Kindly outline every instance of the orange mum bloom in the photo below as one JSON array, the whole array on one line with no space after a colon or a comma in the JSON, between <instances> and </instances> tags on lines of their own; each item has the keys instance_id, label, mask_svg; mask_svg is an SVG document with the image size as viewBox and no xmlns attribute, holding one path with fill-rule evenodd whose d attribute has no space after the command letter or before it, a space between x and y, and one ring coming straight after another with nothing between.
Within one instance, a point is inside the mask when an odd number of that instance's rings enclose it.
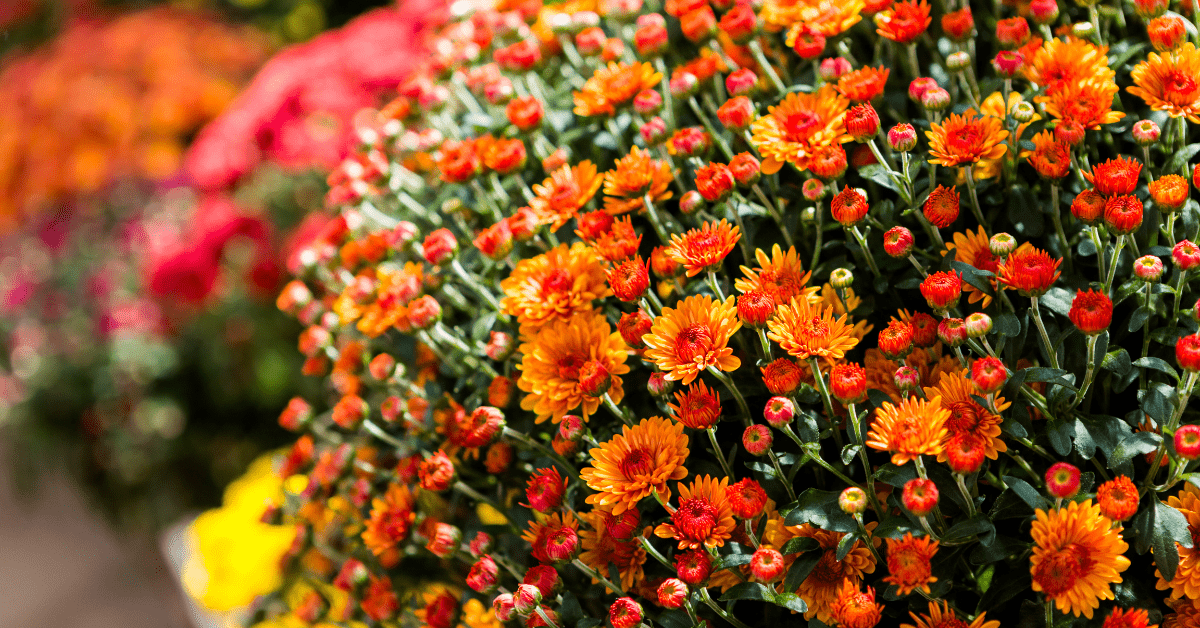
<instances>
[{"instance_id":1,"label":"orange mum bloom","mask_svg":"<svg viewBox=\"0 0 1200 628\"><path fill-rule=\"evenodd\" d=\"M579 312L591 312L594 300L605 298L610 293L604 269L594 252L585 244L577 242L569 246L564 244L541 255L519 261L510 275L499 283L506 296L500 301L503 313L516 317L521 326L520 331L522 335L532 336L544 325L555 319L566 319Z\"/></svg>"},{"instance_id":2,"label":"orange mum bloom","mask_svg":"<svg viewBox=\"0 0 1200 628\"><path fill-rule=\"evenodd\" d=\"M891 462L899 466L920 455L938 456L942 453L947 431L945 425L951 413L942 406L941 398L936 396L926 400L907 398L898 405L886 402L876 410L866 444L874 449L892 452Z\"/></svg>"},{"instance_id":3,"label":"orange mum bloom","mask_svg":"<svg viewBox=\"0 0 1200 628\"><path fill-rule=\"evenodd\" d=\"M537 217L540 224L549 225L550 231L556 231L575 216L578 211L591 200L604 182L593 162L586 160L575 166L563 166L552 173L550 178L546 179L540 184L534 184L530 187L536 196L530 201L529 206Z\"/></svg>"},{"instance_id":4,"label":"orange mum bloom","mask_svg":"<svg viewBox=\"0 0 1200 628\"><path fill-rule=\"evenodd\" d=\"M1176 542L1179 558L1179 562L1174 578L1168 582L1156 568L1157 581L1156 588L1160 590L1171 589L1169 599L1180 599L1195 600L1200 599L1200 547L1196 547L1195 540L1200 539L1200 490L1191 484L1185 484L1184 488L1176 495L1168 498L1167 504L1179 510L1187 520L1190 533L1194 541L1192 548L1186 548Z\"/></svg>"},{"instance_id":5,"label":"orange mum bloom","mask_svg":"<svg viewBox=\"0 0 1200 628\"><path fill-rule=\"evenodd\" d=\"M923 614L919 616L913 612L909 612L916 624L901 624L899 628L1000 628L1001 624L996 620L986 620L986 613L980 613L973 621L968 624L963 620L958 618L955 611L949 608L949 602L942 601L940 607L937 601L929 601L929 615Z\"/></svg>"},{"instance_id":6,"label":"orange mum bloom","mask_svg":"<svg viewBox=\"0 0 1200 628\"><path fill-rule=\"evenodd\" d=\"M1165 602L1175 612L1164 615L1162 628L1193 628L1200 625L1200 607L1190 600L1175 600L1169 599Z\"/></svg>"},{"instance_id":7,"label":"orange mum bloom","mask_svg":"<svg viewBox=\"0 0 1200 628\"><path fill-rule=\"evenodd\" d=\"M1032 589L1053 600L1060 612L1091 618L1101 599L1114 600L1110 584L1122 582L1121 573L1129 567L1131 561L1123 555L1129 548L1123 540L1119 529L1113 529L1111 520L1101 514L1099 507L1089 499L1082 502L1070 502L1064 507L1047 512L1041 509L1036 510L1031 532L1035 544L1031 561Z\"/></svg>"},{"instance_id":8,"label":"orange mum bloom","mask_svg":"<svg viewBox=\"0 0 1200 628\"><path fill-rule=\"evenodd\" d=\"M622 375L630 372L625 363L628 352L619 332L611 331L606 317L600 312L580 312L568 319L553 319L518 349L524 358L518 368L522 371L517 387L528 394L521 401L521 408L537 413L537 424L551 418L556 425L565 414L580 407L583 420L595 413L601 402L582 381L584 374L606 373L611 379L606 393L618 404L623 398Z\"/></svg>"},{"instance_id":9,"label":"orange mum bloom","mask_svg":"<svg viewBox=\"0 0 1200 628\"><path fill-rule=\"evenodd\" d=\"M610 440L589 451L593 466L581 470L581 477L596 494L588 495L585 502L611 509L612 515L619 515L635 507L640 500L654 493L662 494L664 499L670 497L667 481L685 478L688 470L682 465L689 455L687 436L683 434L684 426L661 417L650 417L633 426L623 426L621 434L615 434Z\"/></svg>"},{"instance_id":10,"label":"orange mum bloom","mask_svg":"<svg viewBox=\"0 0 1200 628\"><path fill-rule=\"evenodd\" d=\"M590 513L580 513L580 517L591 527L580 532L582 551L579 560L599 573L607 573L610 565L617 565L622 589L629 591L644 580L645 550L633 534L633 529L640 523L640 515L636 509L624 511L621 516L615 516L609 511L595 507ZM599 580L593 578L593 584L599 584Z\"/></svg>"},{"instance_id":11,"label":"orange mum bloom","mask_svg":"<svg viewBox=\"0 0 1200 628\"><path fill-rule=\"evenodd\" d=\"M1092 82L1098 84L1111 83L1116 73L1108 66L1107 47L1096 45L1081 39L1049 39L1031 55L1027 55L1027 63L1022 67L1027 79L1046 88L1044 93L1049 94L1065 86L1076 85Z\"/></svg>"},{"instance_id":12,"label":"orange mum bloom","mask_svg":"<svg viewBox=\"0 0 1200 628\"><path fill-rule=\"evenodd\" d=\"M816 299L817 287L806 287L811 274L803 269L801 261L794 246L789 248L786 255L778 243L772 247L770 258L762 249L756 249L755 256L759 266L755 270L742 265L741 270L745 277L735 281L735 288L743 293L755 290L763 292L772 298L777 305L789 303L794 297L801 296L811 301Z\"/></svg>"},{"instance_id":13,"label":"orange mum bloom","mask_svg":"<svg viewBox=\"0 0 1200 628\"><path fill-rule=\"evenodd\" d=\"M391 483L382 498L373 499L370 517L362 534L363 543L377 556L392 548L407 537L415 520L413 508L415 504L415 497L407 485Z\"/></svg>"},{"instance_id":14,"label":"orange mum bloom","mask_svg":"<svg viewBox=\"0 0 1200 628\"><path fill-rule=\"evenodd\" d=\"M838 78L837 85L837 91L845 97L856 102L865 102L873 100L883 93L886 81L890 73L889 69L881 66L877 68L865 67L850 71Z\"/></svg>"},{"instance_id":15,"label":"orange mum bloom","mask_svg":"<svg viewBox=\"0 0 1200 628\"><path fill-rule=\"evenodd\" d=\"M1123 118L1125 114L1111 109L1113 98L1119 90L1118 86L1111 81L1100 83L1094 82L1064 85L1053 91L1050 95L1037 99L1045 105L1047 114L1057 119L1075 122L1085 129L1098 129L1101 125L1116 122Z\"/></svg>"},{"instance_id":16,"label":"orange mum bloom","mask_svg":"<svg viewBox=\"0 0 1200 628\"><path fill-rule=\"evenodd\" d=\"M696 381L684 391L674 393L678 405L668 404L674 413L677 420L688 427L695 429L707 429L714 426L721 419L722 413L719 392L709 388L701 381Z\"/></svg>"},{"instance_id":17,"label":"orange mum bloom","mask_svg":"<svg viewBox=\"0 0 1200 628\"><path fill-rule=\"evenodd\" d=\"M1193 43L1187 42L1167 54L1150 53L1145 61L1138 64L1130 73L1135 85L1127 88L1128 92L1143 99L1153 110L1166 111L1173 117L1185 117L1192 122L1200 123L1200 52Z\"/></svg>"},{"instance_id":18,"label":"orange mum bloom","mask_svg":"<svg viewBox=\"0 0 1200 628\"><path fill-rule=\"evenodd\" d=\"M1041 176L1050 179L1061 179L1071 172L1070 148L1066 143L1058 141L1050 130L1044 130L1033 136L1032 141L1035 148L1022 154Z\"/></svg>"},{"instance_id":19,"label":"orange mum bloom","mask_svg":"<svg viewBox=\"0 0 1200 628\"><path fill-rule=\"evenodd\" d=\"M883 606L875 602L874 588L867 587L866 593L859 591L859 584L847 579L843 583L831 608L831 613L839 628L873 628L881 619Z\"/></svg>"},{"instance_id":20,"label":"orange mum bloom","mask_svg":"<svg viewBox=\"0 0 1200 628\"><path fill-rule=\"evenodd\" d=\"M605 196L604 209L609 215L618 215L634 211L644 211L643 197L648 194L655 203L670 199L674 194L668 189L673 179L671 166L667 161L653 160L650 153L635 146L626 157L616 159L615 168L604 175L603 192Z\"/></svg>"},{"instance_id":21,"label":"orange mum bloom","mask_svg":"<svg viewBox=\"0 0 1200 628\"><path fill-rule=\"evenodd\" d=\"M925 133L930 142L931 163L947 166L972 165L983 159L997 159L1005 154L1007 147L1003 142L1008 136L1008 131L1003 130L1003 120L989 116L977 116L973 109L968 109L961 115L952 113L940 124L931 122L931 130Z\"/></svg>"},{"instance_id":22,"label":"orange mum bloom","mask_svg":"<svg viewBox=\"0 0 1200 628\"><path fill-rule=\"evenodd\" d=\"M831 0L766 0L758 13L764 22L764 28L771 32L777 32L801 23L814 33L829 37L840 35L859 22L865 5L863 0L848 0L844 2L838 2Z\"/></svg>"},{"instance_id":23,"label":"orange mum bloom","mask_svg":"<svg viewBox=\"0 0 1200 628\"><path fill-rule=\"evenodd\" d=\"M998 452L1007 452L1007 446L1001 438L1002 417L994 414L974 400L971 396L980 394L969 376L970 370L965 368L960 372L942 373L936 387L925 387L924 391L927 397L941 396L941 405L950 412L945 424L947 434L942 443L943 449L952 438L960 434L969 434L980 439L983 444L986 457L993 460L998 459ZM995 399L995 408L1001 412L1007 409L1011 404L998 395ZM944 463L947 459L945 452L938 454L938 461Z\"/></svg>"},{"instance_id":24,"label":"orange mum bloom","mask_svg":"<svg viewBox=\"0 0 1200 628\"><path fill-rule=\"evenodd\" d=\"M988 236L981 225L975 232L955 233L942 252L943 257L953 250L957 250L955 259L971 265L979 269L995 273L999 270L999 260L991 253ZM990 305L992 298L968 283L963 281L963 290L968 296L968 303L982 302L982 307L986 308ZM1026 242L1021 244L1015 252L1025 251L1032 249L1032 245ZM997 285L996 277L991 277L990 281L994 290Z\"/></svg>"},{"instance_id":25,"label":"orange mum bloom","mask_svg":"<svg viewBox=\"0 0 1200 628\"><path fill-rule=\"evenodd\" d=\"M861 582L864 574L874 573L876 567L873 555L862 539L857 540L842 560L837 560L837 547L845 534L828 531L806 524L798 526L782 526L782 520L777 517L768 521L764 537L780 548L789 539L795 537L806 537L815 539L819 544L819 549L823 552L817 564L795 592L809 606L803 615L807 621L815 617L825 623L833 623L832 608L844 581L852 582L856 585ZM872 537L871 542L877 545L881 542L878 537ZM868 530L873 530L877 524L873 522L867 525Z\"/></svg>"},{"instance_id":26,"label":"orange mum bloom","mask_svg":"<svg viewBox=\"0 0 1200 628\"><path fill-rule=\"evenodd\" d=\"M999 281L1009 288L1017 290L1024 296L1039 296L1045 293L1061 275L1060 267L1063 259L1054 259L1044 251L1031 247L1025 250L1019 249L1008 256L998 270Z\"/></svg>"},{"instance_id":27,"label":"orange mum bloom","mask_svg":"<svg viewBox=\"0 0 1200 628\"><path fill-rule=\"evenodd\" d=\"M931 560L938 550L939 542L928 537L915 538L908 531L902 539L887 538L887 559L889 574L883 581L898 586L900 596L907 595L917 588L927 593L931 593L929 585L937 581L931 572Z\"/></svg>"},{"instance_id":28,"label":"orange mum bloom","mask_svg":"<svg viewBox=\"0 0 1200 628\"><path fill-rule=\"evenodd\" d=\"M578 547L578 521L570 511L561 513L557 512L531 520L528 528L522 534L522 539L530 543L532 548L531 555L541 563L553 563L563 559L565 555L573 554Z\"/></svg>"},{"instance_id":29,"label":"orange mum bloom","mask_svg":"<svg viewBox=\"0 0 1200 628\"><path fill-rule=\"evenodd\" d=\"M762 171L766 174L772 174L778 171L784 163L791 163L802 172L808 168L809 161L818 150L832 145L851 141L851 137L846 134L843 119L850 102L834 90L833 86L826 84L813 93L790 93L777 105L769 108L769 113L751 124L751 143L763 158Z\"/></svg>"},{"instance_id":30,"label":"orange mum bloom","mask_svg":"<svg viewBox=\"0 0 1200 628\"><path fill-rule=\"evenodd\" d=\"M657 86L662 79L662 74L656 71L650 63L622 63L610 62L607 67L599 67L585 83L580 91L573 92L575 108L574 113L582 116L615 115L617 106L628 104L638 92Z\"/></svg>"},{"instance_id":31,"label":"orange mum bloom","mask_svg":"<svg viewBox=\"0 0 1200 628\"><path fill-rule=\"evenodd\" d=\"M923 33L931 23L930 12L930 5L924 0L917 2L913 0L894 3L891 8L879 13L876 19L877 33L887 39L902 44L910 44Z\"/></svg>"},{"instance_id":32,"label":"orange mum bloom","mask_svg":"<svg viewBox=\"0 0 1200 628\"><path fill-rule=\"evenodd\" d=\"M679 496L679 506L671 515L671 522L658 525L653 532L660 538L672 538L678 541L678 549L697 549L701 547L721 547L737 526L725 491L730 478L719 479L705 475L694 479L690 488L682 483L678 484Z\"/></svg>"},{"instance_id":33,"label":"orange mum bloom","mask_svg":"<svg viewBox=\"0 0 1200 628\"><path fill-rule=\"evenodd\" d=\"M665 307L661 315L655 319L649 334L642 336L647 348L645 358L654 362L659 369L665 372L666 379L690 384L701 371L711 366L723 371L733 371L740 367L740 359L732 355L732 350L728 345L729 338L742 327L736 313L736 299L731 296L721 303L706 295L695 295L684 300L675 308Z\"/></svg>"},{"instance_id":34,"label":"orange mum bloom","mask_svg":"<svg viewBox=\"0 0 1200 628\"><path fill-rule=\"evenodd\" d=\"M707 222L697 229L692 229L682 235L673 234L667 254L686 269L687 276L692 277L721 263L736 245L742 235L738 226L732 226L725 218L716 223Z\"/></svg>"},{"instance_id":35,"label":"orange mum bloom","mask_svg":"<svg viewBox=\"0 0 1200 628\"><path fill-rule=\"evenodd\" d=\"M845 352L857 345L859 340L854 333L854 328L846 323L848 315L844 314L836 318L831 307L823 307L811 304L808 299L793 299L788 304L778 306L775 315L768 323L768 338L779 343L783 349L793 356L805 360L815 356L824 358L830 362L841 359Z\"/></svg>"}]
</instances>

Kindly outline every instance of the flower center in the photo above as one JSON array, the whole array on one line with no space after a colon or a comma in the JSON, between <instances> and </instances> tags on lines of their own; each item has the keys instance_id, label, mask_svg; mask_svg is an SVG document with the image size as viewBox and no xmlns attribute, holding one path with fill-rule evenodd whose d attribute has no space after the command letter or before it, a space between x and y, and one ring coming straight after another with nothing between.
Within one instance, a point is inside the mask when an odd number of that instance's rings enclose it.
<instances>
[{"instance_id":1,"label":"flower center","mask_svg":"<svg viewBox=\"0 0 1200 628\"><path fill-rule=\"evenodd\" d=\"M679 507L672 516L673 524L686 538L697 541L706 540L715 526L717 513L715 508L708 500L699 498L683 500Z\"/></svg>"},{"instance_id":2,"label":"flower center","mask_svg":"<svg viewBox=\"0 0 1200 628\"><path fill-rule=\"evenodd\" d=\"M1169 100L1173 97L1189 97L1194 93L1197 88L1197 84L1194 78L1187 73L1180 71L1172 71L1166 78L1164 85L1164 90Z\"/></svg>"},{"instance_id":3,"label":"flower center","mask_svg":"<svg viewBox=\"0 0 1200 628\"><path fill-rule=\"evenodd\" d=\"M982 139L979 130L973 125L966 125L949 133L947 139L949 148L955 152L972 152L978 147Z\"/></svg>"},{"instance_id":4,"label":"flower center","mask_svg":"<svg viewBox=\"0 0 1200 628\"><path fill-rule=\"evenodd\" d=\"M786 139L790 141L800 141L808 138L820 123L820 117L812 111L797 111L789 114L784 118L783 123Z\"/></svg>"},{"instance_id":5,"label":"flower center","mask_svg":"<svg viewBox=\"0 0 1200 628\"><path fill-rule=\"evenodd\" d=\"M676 353L679 360L686 363L693 363L707 354L712 344L712 334L708 327L704 325L695 324L681 331L676 340Z\"/></svg>"},{"instance_id":6,"label":"flower center","mask_svg":"<svg viewBox=\"0 0 1200 628\"><path fill-rule=\"evenodd\" d=\"M958 401L950 404L949 408L951 415L945 425L948 431L952 435L962 433L968 433L973 432L978 425L980 417L979 412L980 408L975 402L967 401Z\"/></svg>"},{"instance_id":7,"label":"flower center","mask_svg":"<svg viewBox=\"0 0 1200 628\"><path fill-rule=\"evenodd\" d=\"M809 578L820 585L832 586L840 584L843 578L843 572L838 561L836 559L835 552L831 550L827 550L822 556L813 570L810 574Z\"/></svg>"},{"instance_id":8,"label":"flower center","mask_svg":"<svg viewBox=\"0 0 1200 628\"><path fill-rule=\"evenodd\" d=\"M545 295L549 293L569 291L572 288L574 283L573 279L569 273L561 269L555 269L542 281L542 294Z\"/></svg>"},{"instance_id":9,"label":"flower center","mask_svg":"<svg viewBox=\"0 0 1200 628\"><path fill-rule=\"evenodd\" d=\"M630 480L634 480L651 474L653 470L653 457L648 449L639 448L630 451L625 457L620 464L620 469L625 478Z\"/></svg>"},{"instance_id":10,"label":"flower center","mask_svg":"<svg viewBox=\"0 0 1200 628\"><path fill-rule=\"evenodd\" d=\"M1054 597L1066 592L1075 586L1078 580L1089 572L1095 561L1087 555L1087 550L1075 543L1071 543L1045 558L1034 570L1033 578L1048 596Z\"/></svg>"},{"instance_id":11,"label":"flower center","mask_svg":"<svg viewBox=\"0 0 1200 628\"><path fill-rule=\"evenodd\" d=\"M814 316L801 324L801 333L806 336L810 340L820 340L829 336L830 332L830 325L819 316Z\"/></svg>"},{"instance_id":12,"label":"flower center","mask_svg":"<svg viewBox=\"0 0 1200 628\"><path fill-rule=\"evenodd\" d=\"M580 376L580 369L583 365L583 361L581 357L574 355L570 355L561 359L558 364L558 376L562 379L572 381L578 381Z\"/></svg>"}]
</instances>

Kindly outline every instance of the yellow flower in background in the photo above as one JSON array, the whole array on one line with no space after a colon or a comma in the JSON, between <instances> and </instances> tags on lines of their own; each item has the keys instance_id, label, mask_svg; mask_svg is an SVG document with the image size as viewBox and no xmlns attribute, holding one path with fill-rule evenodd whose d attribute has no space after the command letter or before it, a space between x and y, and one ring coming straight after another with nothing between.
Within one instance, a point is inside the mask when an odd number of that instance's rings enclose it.
<instances>
[{"instance_id":1,"label":"yellow flower in background","mask_svg":"<svg viewBox=\"0 0 1200 628\"><path fill-rule=\"evenodd\" d=\"M264 509L282 501L283 481L273 470L273 455L264 455L254 461L245 474L226 487L222 507L202 513L189 527L189 533L194 541L194 553L189 557L184 569L183 582L188 593L207 609L224 611L248 605L256 597L278 589L282 582L280 566L281 559L294 540L296 530L289 526L268 525L260 522Z\"/></svg>"}]
</instances>

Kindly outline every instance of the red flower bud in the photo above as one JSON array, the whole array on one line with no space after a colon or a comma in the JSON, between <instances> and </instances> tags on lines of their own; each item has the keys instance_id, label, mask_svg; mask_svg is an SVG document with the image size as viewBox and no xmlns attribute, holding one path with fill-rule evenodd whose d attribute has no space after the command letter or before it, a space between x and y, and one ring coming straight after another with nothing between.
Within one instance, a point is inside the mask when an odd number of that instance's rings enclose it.
<instances>
[{"instance_id":1,"label":"red flower bud","mask_svg":"<svg viewBox=\"0 0 1200 628\"><path fill-rule=\"evenodd\" d=\"M776 396L769 399L764 410L764 418L771 427L780 428L789 424L793 419L795 412L794 404L790 399L780 396Z\"/></svg>"},{"instance_id":2,"label":"red flower bud","mask_svg":"<svg viewBox=\"0 0 1200 628\"><path fill-rule=\"evenodd\" d=\"M758 159L748 152L745 152L735 155L730 162L729 168L735 179L740 186L746 187L751 186L758 182L761 177L761 164Z\"/></svg>"},{"instance_id":3,"label":"red flower bud","mask_svg":"<svg viewBox=\"0 0 1200 628\"><path fill-rule=\"evenodd\" d=\"M418 476L420 480L420 486L425 489L436 492L446 491L454 481L456 474L453 463L441 449L423 459L418 466Z\"/></svg>"},{"instance_id":4,"label":"red flower bud","mask_svg":"<svg viewBox=\"0 0 1200 628\"><path fill-rule=\"evenodd\" d=\"M641 349L645 347L642 337L650 332L654 320L642 310L626 313L619 319L617 326L618 331L626 344L635 349Z\"/></svg>"},{"instance_id":5,"label":"red flower bud","mask_svg":"<svg viewBox=\"0 0 1200 628\"><path fill-rule=\"evenodd\" d=\"M1177 362L1182 369L1190 372L1195 371L1200 371L1200 334L1193 334L1181 337L1176 343L1175 348Z\"/></svg>"},{"instance_id":6,"label":"red flower bud","mask_svg":"<svg viewBox=\"0 0 1200 628\"><path fill-rule=\"evenodd\" d=\"M997 40L1002 47L1012 49L1018 48L1024 45L1031 37L1031 30L1026 20L1022 17L1014 17L1001 20L997 22L996 31Z\"/></svg>"},{"instance_id":7,"label":"red flower bud","mask_svg":"<svg viewBox=\"0 0 1200 628\"><path fill-rule=\"evenodd\" d=\"M943 312L956 306L961 296L962 290L962 280L956 271L938 271L926 277L920 285L920 290L932 310Z\"/></svg>"},{"instance_id":8,"label":"red flower bud","mask_svg":"<svg viewBox=\"0 0 1200 628\"><path fill-rule=\"evenodd\" d=\"M1177 429L1174 435L1174 446L1177 454L1182 458L1189 461L1200 457L1200 425L1184 425Z\"/></svg>"},{"instance_id":9,"label":"red flower bud","mask_svg":"<svg viewBox=\"0 0 1200 628\"><path fill-rule=\"evenodd\" d=\"M614 628L633 628L641 623L643 618L643 610L641 606L631 598L627 597L620 597L610 606L609 613L609 618L610 622Z\"/></svg>"},{"instance_id":10,"label":"red flower bud","mask_svg":"<svg viewBox=\"0 0 1200 628\"><path fill-rule=\"evenodd\" d=\"M768 427L764 425L755 424L746 428L743 434L743 444L746 451L752 455L758 456L765 455L770 449L773 443L773 437Z\"/></svg>"},{"instance_id":11,"label":"red flower bud","mask_svg":"<svg viewBox=\"0 0 1200 628\"><path fill-rule=\"evenodd\" d=\"M441 319L442 309L440 305L435 298L429 295L425 295L416 299L409 305L408 316L410 325L415 329L421 330L429 328Z\"/></svg>"},{"instance_id":12,"label":"red flower bud","mask_svg":"<svg viewBox=\"0 0 1200 628\"><path fill-rule=\"evenodd\" d=\"M697 169L695 181L699 192L704 199L709 202L722 202L730 195L736 184L733 175L726 164L710 163Z\"/></svg>"},{"instance_id":13,"label":"red flower bud","mask_svg":"<svg viewBox=\"0 0 1200 628\"><path fill-rule=\"evenodd\" d=\"M543 117L543 107L540 101L531 96L522 96L509 101L506 107L506 115L509 121L521 131L530 131L539 127Z\"/></svg>"},{"instance_id":14,"label":"red flower bud","mask_svg":"<svg viewBox=\"0 0 1200 628\"><path fill-rule=\"evenodd\" d=\"M494 560L489 556L486 555L479 558L472 566L466 578L467 585L473 590L479 593L488 593L495 589L498 581L498 567Z\"/></svg>"},{"instance_id":15,"label":"red flower bud","mask_svg":"<svg viewBox=\"0 0 1200 628\"><path fill-rule=\"evenodd\" d=\"M1046 471L1045 479L1047 490L1053 497L1064 499L1070 499L1078 493L1080 486L1080 470L1073 465L1063 462L1057 462Z\"/></svg>"},{"instance_id":16,"label":"red flower bud","mask_svg":"<svg viewBox=\"0 0 1200 628\"><path fill-rule=\"evenodd\" d=\"M642 297L649 286L649 276L647 265L639 255L632 259L628 259L606 272L608 280L614 295L620 300L628 302L635 301Z\"/></svg>"},{"instance_id":17,"label":"red flower bud","mask_svg":"<svg viewBox=\"0 0 1200 628\"><path fill-rule=\"evenodd\" d=\"M712 571L712 560L706 551L701 548L679 552L675 556L675 562L678 578L684 582L693 585L700 585L707 581Z\"/></svg>"},{"instance_id":18,"label":"red flower bud","mask_svg":"<svg viewBox=\"0 0 1200 628\"><path fill-rule=\"evenodd\" d=\"M677 609L682 607L688 598L689 592L688 585L681 580L674 578L668 578L661 583L657 590L657 596L659 604L668 609Z\"/></svg>"},{"instance_id":19,"label":"red flower bud","mask_svg":"<svg viewBox=\"0 0 1200 628\"><path fill-rule=\"evenodd\" d=\"M829 376L829 380L831 392L838 401L846 405L860 402L866 398L866 371L861 365L854 363L841 363L832 367Z\"/></svg>"},{"instance_id":20,"label":"red flower bud","mask_svg":"<svg viewBox=\"0 0 1200 628\"><path fill-rule=\"evenodd\" d=\"M845 186L840 193L831 200L830 208L833 218L844 226L849 227L856 225L866 216L869 206L864 196L852 187Z\"/></svg>"},{"instance_id":21,"label":"red flower bud","mask_svg":"<svg viewBox=\"0 0 1200 628\"><path fill-rule=\"evenodd\" d=\"M738 132L747 129L754 120L756 115L754 104L749 98L743 95L731 97L717 109L717 116L722 125L731 131Z\"/></svg>"},{"instance_id":22,"label":"red flower bud","mask_svg":"<svg viewBox=\"0 0 1200 628\"><path fill-rule=\"evenodd\" d=\"M940 340L952 348L962 345L967 340L967 331L963 319L957 318L945 318L938 324L937 331L937 335Z\"/></svg>"},{"instance_id":23,"label":"red flower bud","mask_svg":"<svg viewBox=\"0 0 1200 628\"><path fill-rule=\"evenodd\" d=\"M890 256L894 258L901 258L906 257L910 254L915 242L913 234L908 228L901 226L890 228L883 236L883 240L885 252Z\"/></svg>"},{"instance_id":24,"label":"red flower bud","mask_svg":"<svg viewBox=\"0 0 1200 628\"><path fill-rule=\"evenodd\" d=\"M787 396L792 394L799 386L803 374L799 366L791 360L786 358L778 358L762 368L763 380L768 390L774 395Z\"/></svg>"},{"instance_id":25,"label":"red flower bud","mask_svg":"<svg viewBox=\"0 0 1200 628\"><path fill-rule=\"evenodd\" d=\"M780 552L767 546L760 546L752 556L750 564L751 575L759 582L768 583L775 581L783 574L786 565Z\"/></svg>"},{"instance_id":26,"label":"red flower bud","mask_svg":"<svg viewBox=\"0 0 1200 628\"><path fill-rule=\"evenodd\" d=\"M865 103L851 107L845 116L846 132L857 141L864 142L873 138L878 134L880 125L878 114L870 103Z\"/></svg>"},{"instance_id":27,"label":"red flower bud","mask_svg":"<svg viewBox=\"0 0 1200 628\"><path fill-rule=\"evenodd\" d=\"M726 88L731 96L740 96L752 93L756 89L758 78L756 74L751 70L746 68L741 68L730 74L726 79Z\"/></svg>"},{"instance_id":28,"label":"red flower bud","mask_svg":"<svg viewBox=\"0 0 1200 628\"><path fill-rule=\"evenodd\" d=\"M741 45L746 43L753 38L758 29L757 17L754 8L746 4L737 4L724 14L719 23L719 27L736 44Z\"/></svg>"},{"instance_id":29,"label":"red flower bud","mask_svg":"<svg viewBox=\"0 0 1200 628\"><path fill-rule=\"evenodd\" d=\"M765 327L768 321L774 313L776 306L774 299L766 292L758 290L749 290L737 298L737 310L740 321L748 327L757 328Z\"/></svg>"},{"instance_id":30,"label":"red flower bud","mask_svg":"<svg viewBox=\"0 0 1200 628\"><path fill-rule=\"evenodd\" d=\"M1104 220L1107 226L1117 235L1126 235L1135 231L1141 226L1143 218L1143 202L1135 196L1129 195L1113 196L1106 202L1104 210Z\"/></svg>"},{"instance_id":31,"label":"red flower bud","mask_svg":"<svg viewBox=\"0 0 1200 628\"><path fill-rule=\"evenodd\" d=\"M995 357L989 356L976 360L971 366L971 378L976 387L985 394L991 394L1002 388L1007 378L1007 372L1002 361Z\"/></svg>"},{"instance_id":32,"label":"red flower bud","mask_svg":"<svg viewBox=\"0 0 1200 628\"><path fill-rule=\"evenodd\" d=\"M916 478L905 483L902 494L902 500L904 507L917 516L924 516L930 513L937 506L939 495L938 489L932 480Z\"/></svg>"}]
</instances>

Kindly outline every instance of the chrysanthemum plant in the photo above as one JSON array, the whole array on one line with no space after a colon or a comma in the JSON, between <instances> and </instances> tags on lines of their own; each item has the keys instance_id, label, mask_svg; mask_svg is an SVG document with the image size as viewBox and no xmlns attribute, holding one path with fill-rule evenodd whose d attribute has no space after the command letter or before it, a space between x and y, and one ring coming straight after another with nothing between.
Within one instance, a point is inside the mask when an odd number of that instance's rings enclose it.
<instances>
[{"instance_id":1,"label":"chrysanthemum plant","mask_svg":"<svg viewBox=\"0 0 1200 628\"><path fill-rule=\"evenodd\" d=\"M300 341L312 375L332 370L333 411L316 416L298 399L280 420L304 434L285 463L289 497L279 517L303 527L288 572L308 593L261 603L262 615L385 625L664 628L804 622L811 626L1192 626L1200 622L1200 489L1191 461L1200 455L1200 432L1186 411L1200 368L1192 269L1200 263L1198 204L1190 198L1190 162L1200 150L1200 51L1193 45L1196 2L1099 4L764 0L760 2L607 0L543 6L535 0L492 8L455 3L452 20L429 42L429 61L362 130L362 150L331 175L330 201L345 219L310 248L307 271L279 301L311 326Z\"/></svg>"}]
</instances>

